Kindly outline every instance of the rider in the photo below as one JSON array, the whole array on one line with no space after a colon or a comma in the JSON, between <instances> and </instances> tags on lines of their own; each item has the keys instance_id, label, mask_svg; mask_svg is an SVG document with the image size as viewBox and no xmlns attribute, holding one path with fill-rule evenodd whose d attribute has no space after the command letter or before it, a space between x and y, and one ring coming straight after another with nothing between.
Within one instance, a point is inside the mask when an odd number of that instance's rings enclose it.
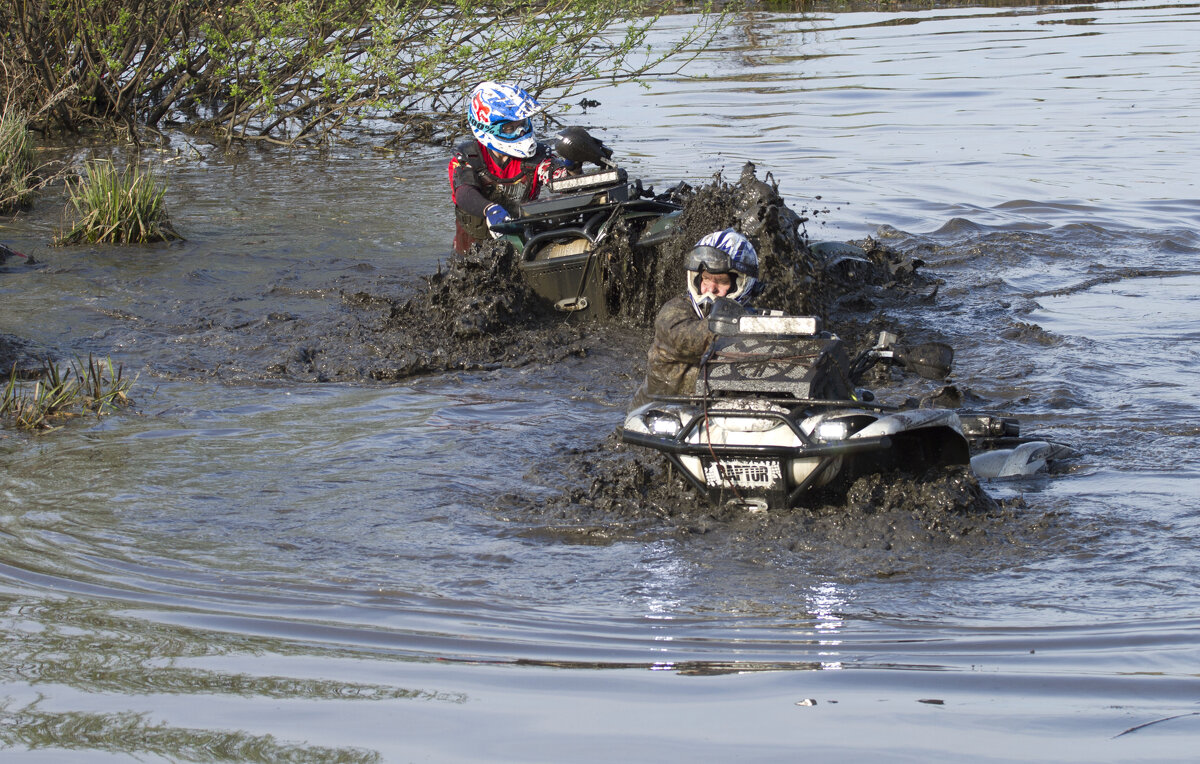
<instances>
[{"instance_id":1,"label":"rider","mask_svg":"<svg viewBox=\"0 0 1200 764\"><path fill-rule=\"evenodd\" d=\"M488 81L477 86L471 96L467 112L468 122L474 136L457 144L448 169L456 220L455 253L465 253L472 243L486 241L496 236L490 227L511 219L522 203L536 198L543 184L551 178L567 174L568 163L553 156L548 146L535 139L531 118L543 108L525 90L514 85Z\"/></svg>"},{"instance_id":2,"label":"rider","mask_svg":"<svg viewBox=\"0 0 1200 764\"><path fill-rule=\"evenodd\" d=\"M757 253L750 240L731 228L705 235L685 257L687 291L668 300L656 315L654 340L649 350L646 378L634 397L631 409L647 403L652 396L688 395L695 387L700 361L715 335L708 328L707 316L715 300L722 297L732 299L745 308L761 290Z\"/></svg>"}]
</instances>

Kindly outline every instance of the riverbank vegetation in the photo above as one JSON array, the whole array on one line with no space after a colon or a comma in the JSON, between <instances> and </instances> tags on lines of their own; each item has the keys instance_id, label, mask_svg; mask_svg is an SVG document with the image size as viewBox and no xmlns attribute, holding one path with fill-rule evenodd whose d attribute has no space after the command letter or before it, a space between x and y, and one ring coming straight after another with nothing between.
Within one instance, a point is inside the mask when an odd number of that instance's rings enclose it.
<instances>
[{"instance_id":1,"label":"riverbank vegetation","mask_svg":"<svg viewBox=\"0 0 1200 764\"><path fill-rule=\"evenodd\" d=\"M25 125L24 115L6 110L0 113L0 213L28 206L33 193L34 157L33 143Z\"/></svg>"},{"instance_id":2,"label":"riverbank vegetation","mask_svg":"<svg viewBox=\"0 0 1200 764\"><path fill-rule=\"evenodd\" d=\"M28 80L23 76L13 76L11 68L0 58L0 94L4 94L0 106L0 213L23 209L30 205L36 191L61 179L67 171L61 163L39 161L35 144L29 125L45 114L60 100L76 88L68 84L65 91L56 93L38 107L38 111L31 113L20 105L21 94L26 91ZM4 39L4 33L0 32L0 40Z\"/></svg>"},{"instance_id":3,"label":"riverbank vegetation","mask_svg":"<svg viewBox=\"0 0 1200 764\"><path fill-rule=\"evenodd\" d=\"M89 357L86 362L78 360L61 367L47 360L40 374L35 379L26 379L15 369L11 372L0 396L0 418L11 422L19 429L38 431L54 429L67 419L89 414L100 416L131 404L128 392L135 382L125 377L121 367L114 367L112 359L101 360Z\"/></svg>"},{"instance_id":4,"label":"riverbank vegetation","mask_svg":"<svg viewBox=\"0 0 1200 764\"><path fill-rule=\"evenodd\" d=\"M94 160L85 164L84 173L78 179L67 183L70 207L74 209L76 216L75 223L55 240L57 244L92 243L145 243L183 238L174 230L166 214L163 200L167 186L149 170L132 163L122 173L108 160Z\"/></svg>"},{"instance_id":5,"label":"riverbank vegetation","mask_svg":"<svg viewBox=\"0 0 1200 764\"><path fill-rule=\"evenodd\" d=\"M561 99L607 82L645 76L670 64L679 67L717 30L720 15L699 7L696 26L663 46L650 46L648 34L668 7L652 0L501 0L483 3L470 1L306 0L30 0L0 4L0 87L13 94L14 106L37 117L35 130L79 132L93 126L118 130L134 140L172 126L207 132L226 142L255 141L283 144L327 144L349 128L391 136L395 142L427 141L457 127L464 98L480 80L517 79L537 96L551 90Z\"/></svg>"}]
</instances>

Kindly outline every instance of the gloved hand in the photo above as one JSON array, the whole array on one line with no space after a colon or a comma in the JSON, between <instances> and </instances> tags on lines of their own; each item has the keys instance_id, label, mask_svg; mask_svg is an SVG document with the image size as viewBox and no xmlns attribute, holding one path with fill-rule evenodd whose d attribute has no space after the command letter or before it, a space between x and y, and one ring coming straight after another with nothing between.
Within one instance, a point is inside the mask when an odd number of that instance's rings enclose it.
<instances>
[{"instance_id":1,"label":"gloved hand","mask_svg":"<svg viewBox=\"0 0 1200 764\"><path fill-rule=\"evenodd\" d=\"M498 204L491 204L486 207L484 211L489 228L513 219L506 209Z\"/></svg>"}]
</instances>

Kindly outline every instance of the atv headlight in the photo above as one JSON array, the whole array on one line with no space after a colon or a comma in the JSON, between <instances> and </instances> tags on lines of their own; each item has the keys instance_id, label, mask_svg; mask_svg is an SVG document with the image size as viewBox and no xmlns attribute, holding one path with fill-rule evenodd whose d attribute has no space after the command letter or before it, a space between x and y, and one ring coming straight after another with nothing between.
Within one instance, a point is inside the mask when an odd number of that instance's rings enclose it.
<instances>
[{"instance_id":1,"label":"atv headlight","mask_svg":"<svg viewBox=\"0 0 1200 764\"><path fill-rule=\"evenodd\" d=\"M826 442L844 440L849 434L849 427L847 423L842 421L827 421L821 423L817 428L817 437L821 440Z\"/></svg>"},{"instance_id":2,"label":"atv headlight","mask_svg":"<svg viewBox=\"0 0 1200 764\"><path fill-rule=\"evenodd\" d=\"M661 411L653 410L642 417L648 431L653 435L665 437L675 437L679 432L682 426L680 419L677 415Z\"/></svg>"}]
</instances>

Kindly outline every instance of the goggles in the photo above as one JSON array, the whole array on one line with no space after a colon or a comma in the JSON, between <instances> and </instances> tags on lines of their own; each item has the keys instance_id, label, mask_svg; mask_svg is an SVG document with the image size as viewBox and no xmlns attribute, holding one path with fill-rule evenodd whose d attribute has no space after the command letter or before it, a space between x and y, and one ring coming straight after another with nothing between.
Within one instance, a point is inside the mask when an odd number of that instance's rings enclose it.
<instances>
[{"instance_id":1,"label":"goggles","mask_svg":"<svg viewBox=\"0 0 1200 764\"><path fill-rule=\"evenodd\" d=\"M513 120L500 123L491 127L489 131L503 138L514 138L522 136L526 134L532 130L532 122L529 118L521 120Z\"/></svg>"},{"instance_id":2,"label":"goggles","mask_svg":"<svg viewBox=\"0 0 1200 764\"><path fill-rule=\"evenodd\" d=\"M730 255L723 250L712 246L702 245L694 248L688 253L685 266L686 270L695 272L706 271L717 274L722 274L737 270ZM757 265L747 268L743 262L741 272L748 276L757 277Z\"/></svg>"}]
</instances>

